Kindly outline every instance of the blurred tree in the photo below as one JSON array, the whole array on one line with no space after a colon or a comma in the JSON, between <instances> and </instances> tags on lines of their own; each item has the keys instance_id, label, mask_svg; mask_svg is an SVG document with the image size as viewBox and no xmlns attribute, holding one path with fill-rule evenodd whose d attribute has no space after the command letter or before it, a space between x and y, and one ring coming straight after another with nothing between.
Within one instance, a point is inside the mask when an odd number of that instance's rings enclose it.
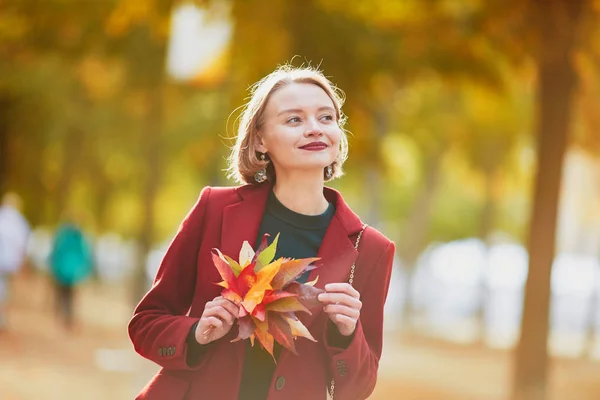
<instances>
[{"instance_id":1,"label":"blurred tree","mask_svg":"<svg viewBox=\"0 0 600 400\"><path fill-rule=\"evenodd\" d=\"M600 156L600 102L600 25L599 21L600 9L600 4L596 2L594 12L587 13L581 21L581 37L588 38L581 43L574 56L574 66L577 72L579 82L574 112L575 116L575 123L573 129L573 142L575 147L596 158ZM597 273L596 278L595 290L589 300L589 304L585 350L582 355L592 359L594 353L596 338L599 329L596 323L596 317L599 311L600 293L600 273Z\"/></svg>"},{"instance_id":2,"label":"blurred tree","mask_svg":"<svg viewBox=\"0 0 600 400\"><path fill-rule=\"evenodd\" d=\"M463 95L460 100L466 114L461 120L465 130L457 142L462 151L463 156L482 177L483 187L482 204L478 220L477 236L489 247L492 232L497 228L496 220L499 216L499 207L504 196L501 192L501 179L508 173L515 173L511 165L515 161L512 156L519 145L521 137L531 131L531 98L527 83L529 76L507 67L506 74L513 74L505 78L505 90L491 92L481 87L465 84ZM479 330L479 340L482 344L485 336L485 312L488 295L486 281L487 263L480 278L480 299L477 315Z\"/></svg>"},{"instance_id":3,"label":"blurred tree","mask_svg":"<svg viewBox=\"0 0 600 400\"><path fill-rule=\"evenodd\" d=\"M513 390L515 400L544 400L546 396L548 362L547 343L549 324L550 279L555 250L556 223L564 154L568 144L568 135L572 113L572 100L577 81L572 56L578 42L578 27L581 15L587 11L590 2L583 0L553 0L546 2L532 1L533 29L538 38L536 59L538 75L537 108L538 161L528 242L529 256L529 272L526 283L521 334L516 353Z\"/></svg>"},{"instance_id":4,"label":"blurred tree","mask_svg":"<svg viewBox=\"0 0 600 400\"><path fill-rule=\"evenodd\" d=\"M8 158L10 153L9 148L9 120L11 112L10 108L14 102L10 98L8 93L2 93L2 97L0 99L0 193L4 193L9 190L8 183L9 167L10 163Z\"/></svg>"},{"instance_id":5,"label":"blurred tree","mask_svg":"<svg viewBox=\"0 0 600 400\"><path fill-rule=\"evenodd\" d=\"M389 218L402 221L397 224L399 232L398 253L402 260L402 265L407 275L405 293L410 294L417 260L433 236L433 208L442 181L444 157L449 146L452 136L456 135L457 119L461 117L456 112L455 92L435 74L431 74L426 78L408 85L401 91L394 105L395 114L392 124L414 147L418 155L417 164L418 177L411 188L410 199L399 215L388 215ZM413 305L409 294L402 310L404 329L410 329L413 312ZM399 202L394 196L390 196L393 202ZM393 205L389 204L386 208L392 210ZM392 193L394 188L387 193Z\"/></svg>"},{"instance_id":6,"label":"blurred tree","mask_svg":"<svg viewBox=\"0 0 600 400\"><path fill-rule=\"evenodd\" d=\"M142 176L141 189L142 216L138 234L139 258L135 273L133 300L136 304L147 290L146 259L155 241L155 202L166 166L163 152L164 146L163 130L165 122L165 104L166 76L165 65L170 18L173 4L173 0L128 0L118 2L107 21L106 29L110 36L120 37L121 50L126 56L126 65L130 90L138 107L139 137L140 160L143 164L145 172Z\"/></svg>"},{"instance_id":7,"label":"blurred tree","mask_svg":"<svg viewBox=\"0 0 600 400\"><path fill-rule=\"evenodd\" d=\"M0 66L0 92L12 103L2 128L4 145L0 149L10 185L24 194L28 215L35 224L55 224L62 205L74 204L89 205L99 232L114 230L129 235L139 233L142 219L137 206L148 171L140 150L146 143L140 123L147 120L143 117L144 99L141 81L146 78L143 49L137 52L134 38L147 22L152 36L162 37L163 45L168 37L169 11L161 10L162 2L120 2L116 0L89 4L64 1L42 2L27 0L22 2L0 2L0 39L3 62ZM164 98L165 103L164 132L160 134L163 167L169 169L174 159L186 160L179 167L179 174L202 176L210 169L219 173L222 166L220 156L194 153L192 149L218 147L219 139L215 132L217 125L222 125L221 110L212 106L223 98L218 87L205 91L169 83ZM172 233L172 221L151 234L156 239ZM177 219L188 204L185 200L170 202L180 211L174 213ZM174 187L186 186L185 182L178 180ZM158 62L164 71L164 58ZM12 153L8 155L3 152L10 147Z\"/></svg>"},{"instance_id":8,"label":"blurred tree","mask_svg":"<svg viewBox=\"0 0 600 400\"><path fill-rule=\"evenodd\" d=\"M9 128L2 128L8 134L7 145L0 150L13 149L13 155L0 154L0 158L6 160L10 185L24 195L27 213L34 224L53 222L66 206L74 176L79 174L81 166L77 160L82 148L84 130L85 112L78 108L81 100L85 103L77 77L73 73L82 57L90 51L97 51L104 35L99 28L107 14L107 2L84 5L61 0L51 3L26 0L21 2L0 2L0 50L3 59L0 89L3 93L13 93L11 111L4 123ZM54 174L65 174L56 180Z\"/></svg>"},{"instance_id":9,"label":"blurred tree","mask_svg":"<svg viewBox=\"0 0 600 400\"><path fill-rule=\"evenodd\" d=\"M71 204L83 208L89 201L93 206L96 223L103 229L109 227L107 215L116 185L123 191L141 191L143 205L138 227L141 251L139 274L144 281L138 285L137 297L145 284L145 254L156 238L154 203L161 180L161 173L166 166L163 158L164 92L165 63L171 1L115 1L87 3L74 3L61 0L49 3L32 1L1 3L0 36L3 45L0 50L9 62L2 65L1 98L14 99L10 114L0 122L3 142L9 144L1 147L4 170L8 169L9 181L17 183L17 190L24 192L33 223L55 223L60 213ZM7 148L18 154L18 158L4 157ZM38 118L29 118L32 113Z\"/></svg>"}]
</instances>

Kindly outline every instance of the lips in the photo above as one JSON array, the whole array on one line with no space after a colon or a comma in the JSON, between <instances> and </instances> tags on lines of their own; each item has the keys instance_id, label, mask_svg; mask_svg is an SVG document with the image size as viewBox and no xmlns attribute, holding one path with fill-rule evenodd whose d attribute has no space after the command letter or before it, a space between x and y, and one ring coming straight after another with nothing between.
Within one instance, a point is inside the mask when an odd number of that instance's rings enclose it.
<instances>
[{"instance_id":1,"label":"lips","mask_svg":"<svg viewBox=\"0 0 600 400\"><path fill-rule=\"evenodd\" d=\"M313 142L300 147L301 149L315 151L319 150L323 150L327 148L329 146L328 145L322 142Z\"/></svg>"}]
</instances>

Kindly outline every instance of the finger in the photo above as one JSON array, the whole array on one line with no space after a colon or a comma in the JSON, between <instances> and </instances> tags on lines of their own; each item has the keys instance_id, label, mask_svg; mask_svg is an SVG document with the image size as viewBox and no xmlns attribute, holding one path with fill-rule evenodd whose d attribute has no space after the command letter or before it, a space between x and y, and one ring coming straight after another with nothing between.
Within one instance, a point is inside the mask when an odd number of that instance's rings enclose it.
<instances>
[{"instance_id":1,"label":"finger","mask_svg":"<svg viewBox=\"0 0 600 400\"><path fill-rule=\"evenodd\" d=\"M356 326L357 320L345 315L340 314L336 314L331 316L331 319L337 324L341 324L351 329L352 329Z\"/></svg>"},{"instance_id":2,"label":"finger","mask_svg":"<svg viewBox=\"0 0 600 400\"><path fill-rule=\"evenodd\" d=\"M209 326L213 326L218 329L219 327L220 329L223 325L223 321L216 317L210 316L208 317L203 317L204 322L207 327Z\"/></svg>"},{"instance_id":3,"label":"finger","mask_svg":"<svg viewBox=\"0 0 600 400\"><path fill-rule=\"evenodd\" d=\"M355 308L359 308L359 304L363 304L359 300L345 293L330 292L326 292L319 295L317 299L323 303L328 304L333 303L346 305Z\"/></svg>"},{"instance_id":4,"label":"finger","mask_svg":"<svg viewBox=\"0 0 600 400\"><path fill-rule=\"evenodd\" d=\"M342 305L331 304L324 307L324 310L326 313L331 315L334 314L344 315L354 319L358 319L361 313L356 309L355 309Z\"/></svg>"},{"instance_id":5,"label":"finger","mask_svg":"<svg viewBox=\"0 0 600 400\"><path fill-rule=\"evenodd\" d=\"M231 301L222 297L218 297L213 300L206 303L205 308L206 309L221 306L225 308L229 311L234 315L237 315L239 307L240 306Z\"/></svg>"},{"instance_id":6,"label":"finger","mask_svg":"<svg viewBox=\"0 0 600 400\"><path fill-rule=\"evenodd\" d=\"M205 305L205 309L214 307L220 303L218 303L222 298L223 297L219 296L217 297L216 297L212 300L207 302Z\"/></svg>"},{"instance_id":7,"label":"finger","mask_svg":"<svg viewBox=\"0 0 600 400\"><path fill-rule=\"evenodd\" d=\"M208 317L217 317L222 320L226 322L227 324L232 325L234 321L234 316L223 307L221 306L216 306L205 311L205 316Z\"/></svg>"},{"instance_id":8,"label":"finger","mask_svg":"<svg viewBox=\"0 0 600 400\"><path fill-rule=\"evenodd\" d=\"M218 306L222 307L228 311L233 317L237 317L239 309L239 306L227 299L221 298L221 299L213 301L212 307L216 307Z\"/></svg>"},{"instance_id":9,"label":"finger","mask_svg":"<svg viewBox=\"0 0 600 400\"><path fill-rule=\"evenodd\" d=\"M328 292L334 292L345 293L355 298L359 298L360 294L353 286L348 283L331 283L326 285L325 286L325 290Z\"/></svg>"},{"instance_id":10,"label":"finger","mask_svg":"<svg viewBox=\"0 0 600 400\"><path fill-rule=\"evenodd\" d=\"M205 323L209 326L212 326L218 329L223 327L223 320L216 317L211 316L209 317L204 318Z\"/></svg>"},{"instance_id":11,"label":"finger","mask_svg":"<svg viewBox=\"0 0 600 400\"><path fill-rule=\"evenodd\" d=\"M362 302L356 298L350 296L344 293L323 293L318 296L318 300L326 304L336 303L360 310L362 307Z\"/></svg>"}]
</instances>

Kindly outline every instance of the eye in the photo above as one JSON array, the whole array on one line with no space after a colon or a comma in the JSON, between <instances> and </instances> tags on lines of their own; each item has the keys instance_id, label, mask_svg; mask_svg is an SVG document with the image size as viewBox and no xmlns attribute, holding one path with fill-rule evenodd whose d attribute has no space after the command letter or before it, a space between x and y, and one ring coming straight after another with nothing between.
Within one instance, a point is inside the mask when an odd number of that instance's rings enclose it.
<instances>
[{"instance_id":1,"label":"eye","mask_svg":"<svg viewBox=\"0 0 600 400\"><path fill-rule=\"evenodd\" d=\"M329 122L330 121L334 121L334 119L333 115L329 114L328 114L321 116L321 120L324 120Z\"/></svg>"},{"instance_id":2,"label":"eye","mask_svg":"<svg viewBox=\"0 0 600 400\"><path fill-rule=\"evenodd\" d=\"M301 121L299 117L292 117L290 118L285 122L290 123L297 123L301 122Z\"/></svg>"}]
</instances>

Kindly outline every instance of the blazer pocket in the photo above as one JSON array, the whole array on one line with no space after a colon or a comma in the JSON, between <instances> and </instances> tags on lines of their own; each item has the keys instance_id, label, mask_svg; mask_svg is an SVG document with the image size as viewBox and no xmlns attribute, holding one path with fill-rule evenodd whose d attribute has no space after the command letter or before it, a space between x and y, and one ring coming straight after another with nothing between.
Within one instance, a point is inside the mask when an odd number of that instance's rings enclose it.
<instances>
[{"instance_id":1,"label":"blazer pocket","mask_svg":"<svg viewBox=\"0 0 600 400\"><path fill-rule=\"evenodd\" d=\"M182 377L161 372L158 372L140 392L136 397L135 400L184 400L189 390L190 382L187 378Z\"/></svg>"}]
</instances>

